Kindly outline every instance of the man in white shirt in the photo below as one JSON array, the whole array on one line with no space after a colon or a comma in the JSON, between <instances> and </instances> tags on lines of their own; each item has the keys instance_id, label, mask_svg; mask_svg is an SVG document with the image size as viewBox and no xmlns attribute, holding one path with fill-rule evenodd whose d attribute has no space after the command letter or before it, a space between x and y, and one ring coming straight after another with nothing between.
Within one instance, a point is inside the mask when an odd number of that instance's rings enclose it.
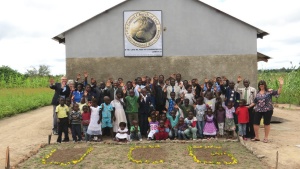
<instances>
[{"instance_id":1,"label":"man in white shirt","mask_svg":"<svg viewBox=\"0 0 300 169\"><path fill-rule=\"evenodd\" d=\"M249 104L253 103L255 96L256 98L257 91L256 89L250 86L250 82L248 79L244 79L243 82L244 87L240 88L237 87L242 79L239 75L236 85L235 83L235 92L236 90L239 94L240 92L240 99L245 99L246 101L246 106L251 105ZM246 133L246 137L251 139L255 137L255 135L253 127L254 114L253 107L252 107L248 109L249 115L249 123L247 124Z\"/></svg>"},{"instance_id":2,"label":"man in white shirt","mask_svg":"<svg viewBox=\"0 0 300 169\"><path fill-rule=\"evenodd\" d=\"M141 90L142 89L146 86L142 85L142 81L141 77L138 77L137 79L137 83L134 89L135 95L136 96L140 97L139 96L139 94Z\"/></svg>"}]
</instances>

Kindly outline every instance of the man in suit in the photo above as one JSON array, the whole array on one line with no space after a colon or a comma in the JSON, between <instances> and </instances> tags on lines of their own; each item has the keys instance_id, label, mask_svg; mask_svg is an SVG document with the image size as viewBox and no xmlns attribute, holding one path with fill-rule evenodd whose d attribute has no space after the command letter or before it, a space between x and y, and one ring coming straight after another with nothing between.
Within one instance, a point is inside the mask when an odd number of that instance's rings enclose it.
<instances>
[{"instance_id":1,"label":"man in suit","mask_svg":"<svg viewBox=\"0 0 300 169\"><path fill-rule=\"evenodd\" d=\"M104 104L104 98L105 96L109 96L110 98L110 94L107 87L106 87L104 82L100 82L99 89L98 87L94 88L94 91L96 92L97 100L98 98L98 103L99 107L103 102Z\"/></svg>"},{"instance_id":2,"label":"man in suit","mask_svg":"<svg viewBox=\"0 0 300 169\"><path fill-rule=\"evenodd\" d=\"M120 87L119 82L118 80L114 80L112 87L108 89L109 96L111 100L111 101L115 99L116 94L117 90L121 90L122 92L122 87Z\"/></svg>"},{"instance_id":3,"label":"man in suit","mask_svg":"<svg viewBox=\"0 0 300 169\"><path fill-rule=\"evenodd\" d=\"M240 98L246 100L246 106L248 106L252 103L253 103L255 96L256 98L257 91L256 89L250 86L250 82L248 79L244 79L243 82L244 87L240 88L238 88L239 83L240 83L242 79L239 75L237 82L237 83L235 86L235 91L236 91L240 94ZM246 137L251 139L255 137L254 129L253 126L254 114L253 107L249 108L248 107L249 117L249 122L246 127Z\"/></svg>"},{"instance_id":4,"label":"man in suit","mask_svg":"<svg viewBox=\"0 0 300 169\"><path fill-rule=\"evenodd\" d=\"M51 104L53 105L53 134L55 135L59 134L58 133L57 125L58 127L57 120L57 115L55 111L56 109L56 107L59 103L59 99L62 98L66 99L70 94L70 89L68 85L67 84L67 80L68 80L66 76L62 76L64 77L61 77L61 82L59 83L54 83L54 79L51 78L49 82L50 82L50 88L54 90L55 90L54 96L53 96Z\"/></svg>"}]
</instances>

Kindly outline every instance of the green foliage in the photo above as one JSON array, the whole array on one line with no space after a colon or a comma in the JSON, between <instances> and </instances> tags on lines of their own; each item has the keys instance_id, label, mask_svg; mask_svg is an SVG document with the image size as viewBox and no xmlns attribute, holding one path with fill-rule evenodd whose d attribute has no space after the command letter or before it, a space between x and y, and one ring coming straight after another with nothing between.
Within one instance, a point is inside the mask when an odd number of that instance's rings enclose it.
<instances>
[{"instance_id":1,"label":"green foliage","mask_svg":"<svg viewBox=\"0 0 300 169\"><path fill-rule=\"evenodd\" d=\"M262 71L262 72L258 74L258 81L261 80L265 80L268 86L268 88L276 90L279 88L279 84L278 80L279 76L284 78L284 84L283 86L281 95L277 99L276 97L274 101L278 103L291 104L293 104L300 105L300 92L299 88L300 82L300 69L295 69L295 67L292 71L288 72L280 72Z\"/></svg>"},{"instance_id":2,"label":"green foliage","mask_svg":"<svg viewBox=\"0 0 300 169\"><path fill-rule=\"evenodd\" d=\"M53 96L53 92L54 91L49 88L37 88L33 89L29 88L15 88L11 89L1 89L0 92L0 119L6 117L14 115L20 113L24 112L44 106L49 105Z\"/></svg>"}]
</instances>

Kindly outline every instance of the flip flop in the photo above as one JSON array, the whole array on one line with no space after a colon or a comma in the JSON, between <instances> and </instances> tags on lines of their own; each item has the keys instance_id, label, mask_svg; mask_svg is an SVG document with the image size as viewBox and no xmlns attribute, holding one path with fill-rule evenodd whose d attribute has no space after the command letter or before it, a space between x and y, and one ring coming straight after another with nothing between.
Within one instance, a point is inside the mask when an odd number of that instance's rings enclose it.
<instances>
[{"instance_id":1,"label":"flip flop","mask_svg":"<svg viewBox=\"0 0 300 169\"><path fill-rule=\"evenodd\" d=\"M264 143L268 143L269 142L268 139L264 139L263 141Z\"/></svg>"},{"instance_id":2,"label":"flip flop","mask_svg":"<svg viewBox=\"0 0 300 169\"><path fill-rule=\"evenodd\" d=\"M254 138L252 139L250 140L252 141L260 141L260 139Z\"/></svg>"}]
</instances>

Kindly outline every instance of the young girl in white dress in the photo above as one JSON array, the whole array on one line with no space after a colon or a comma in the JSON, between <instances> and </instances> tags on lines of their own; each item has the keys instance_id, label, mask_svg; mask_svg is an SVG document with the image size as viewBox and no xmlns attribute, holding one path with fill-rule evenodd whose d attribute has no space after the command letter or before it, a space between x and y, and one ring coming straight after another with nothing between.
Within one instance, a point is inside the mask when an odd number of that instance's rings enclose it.
<instances>
[{"instance_id":1,"label":"young girl in white dress","mask_svg":"<svg viewBox=\"0 0 300 169\"><path fill-rule=\"evenodd\" d=\"M120 122L125 122L127 125L127 121L125 113L123 106L124 105L123 98L122 99L123 92L120 90L119 89L116 93L116 97L115 98L111 103L112 107L114 107L115 111L115 117L116 119L113 124L113 132L117 133L118 131ZM127 129L127 126L126 127Z\"/></svg>"},{"instance_id":2,"label":"young girl in white dress","mask_svg":"<svg viewBox=\"0 0 300 169\"><path fill-rule=\"evenodd\" d=\"M127 142L128 140L128 130L126 126L126 123L125 122L121 122L120 121L119 126L116 136L116 141L118 141Z\"/></svg>"},{"instance_id":3,"label":"young girl in white dress","mask_svg":"<svg viewBox=\"0 0 300 169\"><path fill-rule=\"evenodd\" d=\"M91 113L90 122L87 130L87 134L91 136L92 138L86 140L91 140L93 137L93 141L102 141L102 135L101 126L99 106L97 106L97 99L93 98L92 101L92 105L90 107Z\"/></svg>"}]
</instances>

